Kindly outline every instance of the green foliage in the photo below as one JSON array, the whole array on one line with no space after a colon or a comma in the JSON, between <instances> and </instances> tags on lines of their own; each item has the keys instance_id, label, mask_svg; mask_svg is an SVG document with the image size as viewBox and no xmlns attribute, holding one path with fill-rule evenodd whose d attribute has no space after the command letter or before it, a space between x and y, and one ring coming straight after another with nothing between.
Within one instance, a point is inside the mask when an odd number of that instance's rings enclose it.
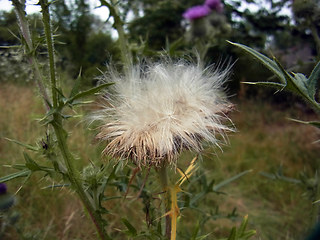
<instances>
[{"instance_id":1,"label":"green foliage","mask_svg":"<svg viewBox=\"0 0 320 240\"><path fill-rule=\"evenodd\" d=\"M130 164L123 166L122 162L116 163L109 159L106 164L87 153L80 157L80 151L75 154L70 141L71 136L66 125L75 115L76 106L85 104L84 98L93 96L112 84L108 83L87 90L81 91L81 82L83 78L80 73L69 92L65 90L57 77L54 58L55 54L53 47L52 39L57 39L52 33L48 7L53 3L55 14L55 23L60 25L62 36L60 40L68 45L68 48L57 47L63 59L60 63L62 68L66 62L77 71L82 68L83 76L89 76L89 70L104 63L106 58L105 53L101 54L100 48L112 51L114 42L109 35L93 29L91 23L97 21L88 11L88 3L83 0L76 1L74 6L70 7L63 1L49 3L45 0L39 0L42 9L46 43L50 74L50 84L44 81L48 76L41 71L37 61L33 61L36 77L40 86L49 86L51 91L51 97L44 93L48 90L40 91L47 109L44 117L39 121L46 129L46 136L34 145L26 144L16 140L7 139L19 145L29 151L23 153L24 163L10 165L19 171L0 178L0 182L12 180L23 177L27 180L36 172L58 184L54 183L44 189L68 188L73 190L80 199L84 207L95 226L100 239L122 239L124 235L131 239L165 239L163 210L158 210L158 199L165 199L167 189L161 189L155 184L148 185L150 169L143 175L138 168L132 169ZM188 46L181 36L185 29L180 25L182 12L186 9L184 3L190 4L194 1L183 1L183 3L172 3L172 1L163 1L157 2L135 0L142 3L144 16L140 17L136 16L127 29L132 33L131 46L137 46L137 52L156 54L166 45L166 50L171 57L180 52L182 48ZM239 178L252 171L245 170L217 183L214 177L206 175L203 167L188 180L189 183L185 190L177 195L179 208L184 214L191 210L197 219L197 224L189 231L178 218L178 236L189 239L205 239L209 237L205 227L211 220L224 219L237 220L238 214L235 207L230 214L220 210L219 204L212 205L206 203L213 192L215 196L226 195L220 189L230 184L235 184ZM315 68L309 79L300 74L291 74L286 72L277 61L268 59L264 56L242 46L246 50L259 59L281 79L280 83L268 83L283 89L287 89L297 92L314 104L318 104L315 99L316 91L316 82L319 75L319 67ZM122 51L123 64L131 63L130 54L131 50L127 44L123 29L124 19L120 16L117 8L119 3L112 1L101 1L102 5L108 6L119 34L119 44ZM122 204L132 204L140 206L145 214L146 224L138 228L134 218L126 216L121 216L118 211ZM256 17L251 15L247 19L256 29L275 31L279 29L279 24L274 27L267 24L275 19L279 20L277 14L269 14L262 11L262 16ZM226 239L231 240L250 239L256 232L252 230L246 230L248 222L246 216L239 228L234 227ZM203 47L201 56L206 56L213 44L218 43L221 39L220 29L216 28L219 33L209 34L204 42L200 42L198 47ZM20 30L23 42L28 44L27 48L29 57L34 60L38 57L37 42L23 34L25 29ZM115 231L114 227L109 227L109 222L112 217L119 218L118 222L122 223L121 227ZM220 21L222 27L228 26L227 21L222 15L219 19L213 17L208 20L215 23ZM264 36L257 36L256 42L264 44ZM26 19L18 15L20 23L27 24ZM132 199L131 203L118 201L125 198ZM111 209L114 200L119 209ZM128 195L129 189L133 191L134 197ZM213 36L220 39L214 41L209 40ZM78 163L84 159L88 160L86 164ZM226 11L233 12L229 5ZM150 178L157 174L153 171ZM136 43L142 38L142 44ZM77 10L73 14L72 7ZM134 206L133 211L139 209ZM144 39L149 39L147 44Z\"/></svg>"},{"instance_id":2,"label":"green foliage","mask_svg":"<svg viewBox=\"0 0 320 240\"><path fill-rule=\"evenodd\" d=\"M180 38L183 33L180 23L182 19L182 14L184 10L181 4L175 3L171 1L162 1L162 3L155 3L153 7L147 8L144 9L144 16L137 18L130 22L129 26L130 36L134 41L139 42L140 38L148 40L149 46L154 50L162 50L164 45L165 47L166 39L171 42L172 42Z\"/></svg>"},{"instance_id":3,"label":"green foliage","mask_svg":"<svg viewBox=\"0 0 320 240\"><path fill-rule=\"evenodd\" d=\"M16 16L14 12L14 11L7 12L3 11L0 11L0 46L4 46L15 45L19 44L19 39L15 36L18 36L19 33L18 26L16 23Z\"/></svg>"},{"instance_id":4,"label":"green foliage","mask_svg":"<svg viewBox=\"0 0 320 240\"><path fill-rule=\"evenodd\" d=\"M238 229L236 227L232 228L230 235L226 240L245 240L249 239L255 235L256 233L256 231L252 230L246 230L248 223L248 216L245 216L243 220L243 221Z\"/></svg>"},{"instance_id":5,"label":"green foliage","mask_svg":"<svg viewBox=\"0 0 320 240\"><path fill-rule=\"evenodd\" d=\"M320 78L320 62L316 65L308 79L303 74L299 73L288 73L275 58L272 60L262 54L258 52L253 49L241 44L229 42L232 44L244 50L256 59L262 64L268 68L280 81L280 83L274 82L260 82L248 83L251 84L269 86L274 87L280 90L288 90L300 96L309 103L317 110L320 111L320 103L318 103L316 99L316 95L317 85Z\"/></svg>"},{"instance_id":6,"label":"green foliage","mask_svg":"<svg viewBox=\"0 0 320 240\"><path fill-rule=\"evenodd\" d=\"M92 85L92 78L100 74L97 68L105 69L105 65L111 59L116 62L120 58L117 50L114 46L114 42L108 30L104 28L101 20L90 12L89 3L84 0L75 1L75 4L68 4L64 1L58 1L53 4L52 3L53 21L54 26L58 26L56 41L63 44L56 45L56 49L60 56L58 67L59 66L71 73L74 78L81 67L82 69L85 85Z\"/></svg>"},{"instance_id":7,"label":"green foliage","mask_svg":"<svg viewBox=\"0 0 320 240\"><path fill-rule=\"evenodd\" d=\"M209 149L203 152L204 156L202 169L206 175L207 185L214 179L214 186L249 168L255 170L218 190L225 194L210 193L197 202L197 209L203 210L203 214L196 210L184 209L178 222L178 239L195 239L208 235L205 239L228 238L232 227L241 222L241 216L249 213L249 229L257 229L256 238L269 239L293 240L306 235L306 229L310 226L309 215L309 203L298 185L286 183L282 181L272 181L257 174L260 170L274 173L273 166L279 166L277 159L281 159L284 164L286 176L299 179L294 172L303 168L303 163L313 159L319 154L315 144L309 146L310 152L303 152L315 132L311 134L305 126L293 123L283 125L281 119L287 116L297 118L293 111L281 110L256 102L238 103L238 110L230 116L241 133L230 136L230 147L224 145L223 152L217 151L215 157L211 154L213 150ZM109 177L102 204L110 212L104 216L110 224L105 228L111 233L113 239L128 239L124 232L128 228L121 222L121 217L126 218L135 228L140 236L135 239L160 239L156 233L159 225L155 220L159 217L155 214L159 208L157 180L153 172L150 173L140 198L135 199L145 179L145 172L138 173L129 186L129 181L132 175L132 164L127 164L123 171L112 161L110 167L107 163L109 159L100 160L101 144L96 148L92 148L93 133L86 126L71 118L66 123L66 130L71 133L68 141L76 157L77 168L81 170L81 177L86 180L85 189L95 185L94 175ZM44 174L37 171L23 186L17 195L20 199L16 204L21 216L19 222L25 235L31 233L38 238L58 239L63 236L69 239L97 239L89 219L84 218L79 201L67 182L63 181L56 175L54 183L49 177L43 178ZM0 124L1 130L6 136L23 141L36 148L42 148L42 140L48 143L47 136L34 120L26 126L27 122L42 114L42 106L39 98L32 97L33 89L26 86L4 85L0 92L0 106L10 107L10 113L3 111L0 115L2 120L9 124ZM0 164L15 164L23 161L22 151L27 149L13 142L0 140L2 158ZM186 200L186 195L193 197L202 191L200 180L195 182L192 187L179 195L179 204ZM42 154L27 150L33 160L42 165L51 163L42 157ZM12 189L19 189L23 178L7 182ZM183 169L188 162L190 157L183 156L178 165ZM1 176L16 171L11 168L1 167ZM154 225L147 227L147 210ZM11 94L27 96L28 102L23 98L15 99ZM88 109L75 108L79 115ZM100 173L101 164L108 169ZM282 129L277 134L269 129ZM122 195L130 187L126 199ZM307 176L313 176L307 167ZM208 221L203 217L213 215ZM238 211L232 213L234 206ZM93 172L89 166L95 166ZM110 174L110 169L117 172ZM8 239L25 239L12 237ZM16 233L12 229L8 233ZM17 108L23 104L24 108ZM194 176L199 177L200 172ZM88 167L88 171L82 171ZM193 177L188 181L194 181ZM190 183L186 181L186 187ZM54 137L52 132L50 138ZM76 125L77 130L73 131Z\"/></svg>"}]
</instances>

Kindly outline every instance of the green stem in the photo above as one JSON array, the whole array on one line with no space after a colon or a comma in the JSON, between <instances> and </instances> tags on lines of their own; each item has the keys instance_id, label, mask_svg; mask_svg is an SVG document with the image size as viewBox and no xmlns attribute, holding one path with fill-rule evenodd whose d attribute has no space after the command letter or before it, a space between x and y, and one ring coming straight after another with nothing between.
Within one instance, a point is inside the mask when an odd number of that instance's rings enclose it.
<instances>
[{"instance_id":1,"label":"green stem","mask_svg":"<svg viewBox=\"0 0 320 240\"><path fill-rule=\"evenodd\" d=\"M119 11L117 4L118 1L114 0L111 0L111 4L105 0L100 0L102 6L107 6L109 10L111 16L113 17L114 21L114 26L118 33L119 49L120 47L121 57L122 61L124 65L124 69L127 74L133 63L132 55L130 50L123 26L124 24L120 16Z\"/></svg>"},{"instance_id":2,"label":"green stem","mask_svg":"<svg viewBox=\"0 0 320 240\"><path fill-rule=\"evenodd\" d=\"M68 148L66 140L67 138L66 134L62 126L62 118L59 111L53 115L52 125L54 129L58 144L60 150L66 166L67 170L67 175L72 186L80 198L83 204L95 226L100 239L103 240L107 239L111 239L107 234L104 228L103 220L101 216L95 209L87 195L84 189L82 184L80 175L75 166L74 167L75 160L72 155ZM57 109L58 105L58 101L56 91L56 80L55 71L54 52L50 22L49 7L48 0L40 0L41 10L42 8L43 21L45 32L48 52L50 71L51 88L52 92L53 108Z\"/></svg>"},{"instance_id":3,"label":"green stem","mask_svg":"<svg viewBox=\"0 0 320 240\"><path fill-rule=\"evenodd\" d=\"M12 0L12 2L18 21L19 25L19 29L22 37L25 40L26 54L28 57L29 62L33 69L37 86L46 106L47 110L51 109L49 105L50 101L47 92L44 86L44 81L39 66L39 64L35 56L36 52L36 50L33 45L32 39L29 28L28 22L26 18L25 5L18 0Z\"/></svg>"},{"instance_id":4,"label":"green stem","mask_svg":"<svg viewBox=\"0 0 320 240\"><path fill-rule=\"evenodd\" d=\"M63 130L60 126L60 124L56 124L56 122L61 123L61 118L59 115L55 115L55 120L53 125L54 129L57 139L58 145L67 168L68 173L68 177L71 184L80 198L83 204L95 226L100 239L103 240L107 239L107 240L111 239L107 234L104 228L103 220L100 214L96 212L89 199L83 187L81 182L79 173L74 165L75 160L70 152L66 143L66 138L65 134Z\"/></svg>"},{"instance_id":5,"label":"green stem","mask_svg":"<svg viewBox=\"0 0 320 240\"><path fill-rule=\"evenodd\" d=\"M162 187L162 189L165 195L164 199L165 207L165 212L164 214L169 212L170 210L170 204L171 204L170 200L169 181L168 177L167 168L165 164L158 169L159 180ZM165 216L165 235L169 240L171 236L171 220L169 215Z\"/></svg>"},{"instance_id":6,"label":"green stem","mask_svg":"<svg viewBox=\"0 0 320 240\"><path fill-rule=\"evenodd\" d=\"M52 94L53 106L55 109L58 105L56 87L55 65L54 56L54 49L53 44L51 27L50 22L49 5L48 0L41 0L39 1L42 11L42 15L46 39L48 52L50 71L50 77Z\"/></svg>"}]
</instances>

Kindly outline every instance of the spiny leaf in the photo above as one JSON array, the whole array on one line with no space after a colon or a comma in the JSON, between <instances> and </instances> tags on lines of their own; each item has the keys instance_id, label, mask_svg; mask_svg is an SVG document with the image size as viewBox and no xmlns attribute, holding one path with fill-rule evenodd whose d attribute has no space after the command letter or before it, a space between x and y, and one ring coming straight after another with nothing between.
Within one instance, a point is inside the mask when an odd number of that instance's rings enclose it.
<instances>
[{"instance_id":1,"label":"spiny leaf","mask_svg":"<svg viewBox=\"0 0 320 240\"><path fill-rule=\"evenodd\" d=\"M49 174L52 174L54 171L54 169L49 167L43 166L42 166L38 164L25 152L23 154L26 162L25 167L26 167L32 171L43 171Z\"/></svg>"},{"instance_id":2,"label":"spiny leaf","mask_svg":"<svg viewBox=\"0 0 320 240\"><path fill-rule=\"evenodd\" d=\"M251 168L250 170L247 170L240 173L234 176L219 183L213 187L213 191L217 192L219 189L225 186L241 177L251 172L252 172Z\"/></svg>"},{"instance_id":3,"label":"spiny leaf","mask_svg":"<svg viewBox=\"0 0 320 240\"><path fill-rule=\"evenodd\" d=\"M41 170L41 169L37 163L26 153L25 152L23 153L26 163L26 167L32 171L36 171Z\"/></svg>"},{"instance_id":4,"label":"spiny leaf","mask_svg":"<svg viewBox=\"0 0 320 240\"><path fill-rule=\"evenodd\" d=\"M278 89L281 90L285 88L285 85L280 83L270 82L242 82L240 83L255 85L260 85L264 86L273 87Z\"/></svg>"},{"instance_id":5,"label":"spiny leaf","mask_svg":"<svg viewBox=\"0 0 320 240\"><path fill-rule=\"evenodd\" d=\"M312 71L311 75L309 76L308 83L308 88L309 92L312 96L314 98L316 93L316 89L318 82L320 78L320 60Z\"/></svg>"},{"instance_id":6,"label":"spiny leaf","mask_svg":"<svg viewBox=\"0 0 320 240\"><path fill-rule=\"evenodd\" d=\"M286 84L286 81L281 72L281 71L276 63L269 58L253 49L246 46L242 44L230 42L231 41L227 41L227 42L244 50L251 55L256 58L264 65L276 75L280 80L282 84Z\"/></svg>"},{"instance_id":7,"label":"spiny leaf","mask_svg":"<svg viewBox=\"0 0 320 240\"><path fill-rule=\"evenodd\" d=\"M113 83L106 83L98 86L85 91L78 93L72 97L67 100L66 104L72 104L74 100L75 100L89 96L94 94L102 90L102 89L107 87L113 85Z\"/></svg>"},{"instance_id":8,"label":"spiny leaf","mask_svg":"<svg viewBox=\"0 0 320 240\"><path fill-rule=\"evenodd\" d=\"M40 123L44 125L45 125L49 124L53 122L53 114L57 113L58 112L59 112L57 108L50 108L50 109L45 115L42 119L39 120Z\"/></svg>"},{"instance_id":9,"label":"spiny leaf","mask_svg":"<svg viewBox=\"0 0 320 240\"><path fill-rule=\"evenodd\" d=\"M283 84L283 89L289 90L301 96L312 105L316 109L320 110L320 105L314 98L317 78L318 78L320 70L318 64L315 68L310 77L311 81L306 79L306 77L302 74L296 74L290 75L282 66L276 58L272 60L260 53L244 45L236 43L229 42L229 43L238 47L244 50L250 54L258 60L270 70L279 78L281 85L274 83L266 84L268 83L258 83L260 84L272 86L278 88Z\"/></svg>"},{"instance_id":10,"label":"spiny leaf","mask_svg":"<svg viewBox=\"0 0 320 240\"><path fill-rule=\"evenodd\" d=\"M303 74L295 74L294 78L293 76L292 76L287 72L276 58L274 58L274 60L278 66L285 78L287 83L285 87L286 89L290 90L295 93L312 101L312 100L309 96L309 95L308 91L304 82L307 79L300 76Z\"/></svg>"},{"instance_id":11,"label":"spiny leaf","mask_svg":"<svg viewBox=\"0 0 320 240\"><path fill-rule=\"evenodd\" d=\"M23 143L19 141L13 139L5 138L7 140L11 142L15 143L28 149L29 150L36 151L40 150L38 148L28 144Z\"/></svg>"},{"instance_id":12,"label":"spiny leaf","mask_svg":"<svg viewBox=\"0 0 320 240\"><path fill-rule=\"evenodd\" d=\"M311 125L316 127L319 128L320 128L320 122L318 121L304 121L295 119L289 118L289 120L300 123L305 124Z\"/></svg>"},{"instance_id":13,"label":"spiny leaf","mask_svg":"<svg viewBox=\"0 0 320 240\"><path fill-rule=\"evenodd\" d=\"M1 177L0 179L0 183L6 182L20 177L26 177L31 174L31 170L27 169L26 169L22 170L22 171L10 174L4 177Z\"/></svg>"}]
</instances>

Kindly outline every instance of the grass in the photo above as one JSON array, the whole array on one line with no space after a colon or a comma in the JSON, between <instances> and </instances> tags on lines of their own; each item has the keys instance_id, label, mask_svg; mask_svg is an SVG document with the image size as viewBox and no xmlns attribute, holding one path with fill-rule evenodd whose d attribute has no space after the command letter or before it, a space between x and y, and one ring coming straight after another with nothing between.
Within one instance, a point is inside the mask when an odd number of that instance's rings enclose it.
<instances>
[{"instance_id":1,"label":"grass","mask_svg":"<svg viewBox=\"0 0 320 240\"><path fill-rule=\"evenodd\" d=\"M311 204L304 189L297 185L285 182L271 180L261 175L260 172L276 172L281 165L285 175L294 178L299 178L299 174L303 171L310 175L314 173L314 168L319 160L319 144L311 144L319 138L319 130L287 120L288 117L306 120L316 118L311 114L305 114L302 110L282 109L268 103L262 103L255 101L243 101L238 103L237 110L231 116L238 130L229 136L229 144L223 147L223 154L218 148L213 151L209 149L204 152L202 165L209 180L214 179L218 182L252 168L252 172L223 188L224 194L219 195L211 193L198 204L208 212L214 211L217 205L222 213L229 213L236 207L239 217L235 217L235 222L225 218L219 219L210 218L203 227L204 234L210 232L209 240L216 236L226 236L231 226L238 224L243 215L249 214L250 229L257 229L257 234L253 239L265 239L294 240L303 238L307 233L311 223L310 217L312 209ZM66 188L55 190L42 188L53 183L47 180L43 179L41 174L37 174L27 181L17 194L18 200L15 209L20 212L19 229L23 234L19 234L13 229L9 229L6 239L96 239L92 224L86 217L81 205L72 192ZM2 138L6 137L33 144L45 137L46 128L40 127L35 119L41 117L42 112L42 106L31 86L26 86L7 84L2 84L0 91L0 168L1 176L13 171L1 165L23 162L22 148ZM86 125L76 119L68 123L68 128L72 134L70 138L71 148L83 160L78 162L79 167L100 156L93 141L93 133L86 130ZM144 216L141 201L129 201L120 203L116 200L108 202L108 209L121 214L109 215L109 230L116 232L115 237L120 240L126 238L117 230L125 228L120 219L125 216L132 221L137 228L144 223ZM182 211L181 224L177 226L179 232L185 233L194 229L197 218L201 214L190 210ZM9 191L13 193L18 190L21 184L20 179L8 183ZM34 156L41 161L45 161L38 156ZM186 154L187 159L191 158Z\"/></svg>"}]
</instances>

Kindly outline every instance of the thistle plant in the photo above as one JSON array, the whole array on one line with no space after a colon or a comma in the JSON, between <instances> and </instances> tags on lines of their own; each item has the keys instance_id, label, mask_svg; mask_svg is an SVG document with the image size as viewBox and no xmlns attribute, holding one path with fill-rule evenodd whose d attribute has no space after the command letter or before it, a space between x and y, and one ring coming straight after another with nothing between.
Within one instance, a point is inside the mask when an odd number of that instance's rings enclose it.
<instances>
[{"instance_id":1,"label":"thistle plant","mask_svg":"<svg viewBox=\"0 0 320 240\"><path fill-rule=\"evenodd\" d=\"M224 7L223 3L219 0L207 0L201 5L197 5L189 8L183 13L183 17L188 20L190 24L190 28L187 33L187 40L194 45L194 47L199 54L201 59L205 59L209 49L219 44L216 44L223 39L227 39L229 34L231 31L231 26L227 23L227 19L223 13Z\"/></svg>"},{"instance_id":2,"label":"thistle plant","mask_svg":"<svg viewBox=\"0 0 320 240\"><path fill-rule=\"evenodd\" d=\"M227 115L232 108L223 91L223 85L228 80L230 67L224 70L212 67L205 68L200 61L196 64L184 60L176 61L165 59L155 63L147 63L134 66L132 57L116 1L101 1L101 5L109 8L110 14L114 19L114 24L119 36L118 41L122 56L123 72L119 73L110 68L100 85L85 91L79 91L79 77L70 92L66 94L56 74L54 40L50 16L50 3L46 0L40 0L47 55L48 74L44 74L38 61L37 45L33 42L26 17L24 1L13 0L20 30L21 40L26 54L32 67L39 92L43 100L46 112L40 122L46 128L46 136L36 145L25 144L16 140L7 139L27 149L23 154L25 163L12 165L18 171L0 179L0 183L22 177L29 178L35 172L40 172L54 181L59 178L64 184L48 186L51 188L68 187L74 191L82 202L85 211L95 227L99 239L113 239L112 234L105 231L108 224L104 214L110 213L103 203L118 196L106 196L106 188L115 186L123 191L126 197L134 178L141 169L149 171L137 195L143 199L148 210L154 194L143 189L150 171L156 171L161 188L162 209L157 216L163 222L151 236L174 240L177 234L177 220L181 210L178 199L183 187L193 176L198 168L198 160L205 142L218 147L226 141L226 133L233 130L232 122ZM69 108L73 110L79 105L86 104L82 99L103 92L103 103L100 110L93 112L91 119L99 124L96 137L104 144L103 153L110 162L104 163L98 161L99 165L92 162L81 170L76 167L78 157L70 150L65 121L75 116L66 114ZM231 232L229 239L249 239L255 231L246 231L247 217L238 231L234 228ZM183 150L191 151L195 156L186 169L179 168L179 157ZM205 191L198 199L213 191L250 172L246 171L213 187L214 180L207 186ZM123 159L135 167L130 178L121 171ZM128 229L128 235L138 237L139 235L130 222L123 216L122 221ZM34 152L49 160L46 164L39 163L28 151ZM217 7L213 1L206 1L207 8ZM154 220L147 223L154 226ZM144 232L139 236L145 236Z\"/></svg>"},{"instance_id":3,"label":"thistle plant","mask_svg":"<svg viewBox=\"0 0 320 240\"><path fill-rule=\"evenodd\" d=\"M21 171L5 177L1 179L1 182L7 181L17 177L30 176L33 172L38 171L46 172L51 175L55 171L63 176L68 181L75 192L77 193L94 224L101 239L108 239L109 237L105 231L101 213L97 212L96 209L90 198L93 198L85 190L81 181L81 177L75 166L75 161L74 157L69 150L67 142L67 133L64 129L63 125L65 117L63 113L64 108L68 106L71 107L80 99L98 91L110 84L106 84L89 90L85 92L79 92L76 85L72 90L68 98L64 96L57 82L54 54L54 48L49 9L49 2L46 0L39 1L42 11L42 17L48 54L49 76L50 82L51 98L47 92L43 75L40 70L39 64L36 57L36 48L32 41L27 20L25 10L25 1L13 0L13 4L15 8L16 14L19 24L22 41L24 44L26 53L29 57L30 63L34 70L34 75L37 82L38 88L47 110L47 113L42 120L42 123L52 129L55 135L57 144L60 152L59 156L62 159L52 158L52 167L41 166L26 153L24 155L26 162L25 166L20 166ZM39 151L37 147L27 145L14 140L12 141L26 147L28 150Z\"/></svg>"}]
</instances>

